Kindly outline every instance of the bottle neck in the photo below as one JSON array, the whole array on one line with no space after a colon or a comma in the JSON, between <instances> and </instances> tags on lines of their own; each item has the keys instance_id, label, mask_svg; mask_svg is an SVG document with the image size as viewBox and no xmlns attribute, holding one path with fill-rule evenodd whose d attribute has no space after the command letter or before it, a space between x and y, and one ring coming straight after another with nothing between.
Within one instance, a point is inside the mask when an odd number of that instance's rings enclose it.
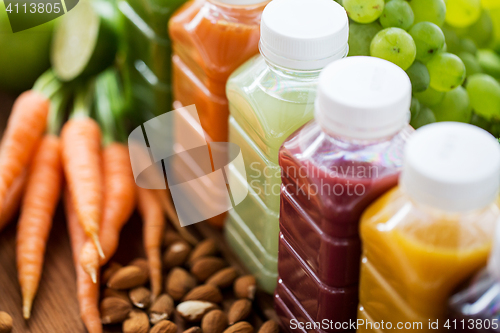
<instances>
[{"instance_id":1,"label":"bottle neck","mask_svg":"<svg viewBox=\"0 0 500 333\"><path fill-rule=\"evenodd\" d=\"M245 16L252 17L258 14L259 20L263 10L270 0L265 0L247 1L250 3L244 4L233 4L231 0L226 2L223 0L205 0L207 4L211 6L218 11L227 14L238 14L238 16Z\"/></svg>"},{"instance_id":2,"label":"bottle neck","mask_svg":"<svg viewBox=\"0 0 500 333\"><path fill-rule=\"evenodd\" d=\"M262 55L267 65L272 72L279 76L293 78L298 78L296 77L307 79L307 78L314 79L318 79L321 72L322 68L317 70L300 70L288 68L283 67L271 61L263 55Z\"/></svg>"}]
</instances>

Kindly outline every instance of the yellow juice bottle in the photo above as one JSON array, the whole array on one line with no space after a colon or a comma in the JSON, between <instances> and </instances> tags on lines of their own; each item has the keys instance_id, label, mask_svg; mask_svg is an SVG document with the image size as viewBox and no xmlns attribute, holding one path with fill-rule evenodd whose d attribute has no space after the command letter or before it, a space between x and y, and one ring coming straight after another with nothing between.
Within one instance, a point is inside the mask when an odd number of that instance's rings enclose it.
<instances>
[{"instance_id":1,"label":"yellow juice bottle","mask_svg":"<svg viewBox=\"0 0 500 333\"><path fill-rule=\"evenodd\" d=\"M362 216L360 231L363 247L361 269L358 317L358 332L382 332L400 329L407 331L445 331L448 296L467 278L484 266L490 251L494 233L500 212L495 202L500 182L500 146L490 134L474 126L460 123L439 123L422 127L410 139L406 147L404 164L399 186L387 193L368 208Z\"/></svg>"}]
</instances>

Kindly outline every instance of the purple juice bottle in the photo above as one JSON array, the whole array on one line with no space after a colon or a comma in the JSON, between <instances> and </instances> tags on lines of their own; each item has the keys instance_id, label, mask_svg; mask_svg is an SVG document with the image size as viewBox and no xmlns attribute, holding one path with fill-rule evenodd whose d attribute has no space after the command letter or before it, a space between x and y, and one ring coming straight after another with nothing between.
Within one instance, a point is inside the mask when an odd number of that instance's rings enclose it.
<instances>
[{"instance_id":1,"label":"purple juice bottle","mask_svg":"<svg viewBox=\"0 0 500 333\"><path fill-rule=\"evenodd\" d=\"M282 171L279 254L278 268L279 278L275 296L275 306L283 327L290 330L326 332L351 330L348 323L356 320L359 271L361 247L358 231L360 216L366 207L385 192L396 185L401 168L404 144L414 130L408 125L411 96L411 83L405 72L396 65L381 59L369 57L350 57L331 64L320 75L315 110L315 119L301 128L285 141L280 151L279 161ZM316 321L316 326L304 325Z\"/></svg>"}]
</instances>

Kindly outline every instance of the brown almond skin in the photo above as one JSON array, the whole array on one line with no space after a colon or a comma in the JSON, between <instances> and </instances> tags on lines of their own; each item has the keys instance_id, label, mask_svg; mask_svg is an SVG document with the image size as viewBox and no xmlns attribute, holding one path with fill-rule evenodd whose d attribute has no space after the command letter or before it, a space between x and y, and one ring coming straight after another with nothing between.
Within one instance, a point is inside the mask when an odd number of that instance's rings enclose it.
<instances>
[{"instance_id":1,"label":"brown almond skin","mask_svg":"<svg viewBox=\"0 0 500 333\"><path fill-rule=\"evenodd\" d=\"M228 312L228 317L229 325L233 325L235 323L243 320L247 318L249 315L251 311L252 307L252 303L247 299L240 299L233 303L230 308Z\"/></svg>"},{"instance_id":2,"label":"brown almond skin","mask_svg":"<svg viewBox=\"0 0 500 333\"><path fill-rule=\"evenodd\" d=\"M188 264L191 265L198 259L204 257L213 256L217 254L218 252L217 244L215 240L211 239L206 239L198 244L193 250L190 255L188 259Z\"/></svg>"},{"instance_id":3,"label":"brown almond skin","mask_svg":"<svg viewBox=\"0 0 500 333\"><path fill-rule=\"evenodd\" d=\"M176 324L170 321L166 320L162 320L155 325L154 326L149 333L176 333L178 328Z\"/></svg>"},{"instance_id":4,"label":"brown almond skin","mask_svg":"<svg viewBox=\"0 0 500 333\"><path fill-rule=\"evenodd\" d=\"M135 310L129 313L129 318L123 322L122 329L123 333L148 333L150 328L149 321L147 314L139 310Z\"/></svg>"},{"instance_id":5,"label":"brown almond skin","mask_svg":"<svg viewBox=\"0 0 500 333\"><path fill-rule=\"evenodd\" d=\"M13 327L13 322L12 318L8 313L0 311L0 333L9 333L12 331Z\"/></svg>"},{"instance_id":6,"label":"brown almond skin","mask_svg":"<svg viewBox=\"0 0 500 333\"><path fill-rule=\"evenodd\" d=\"M102 296L103 299L109 297L117 297L122 299L129 303L130 303L130 300L126 292L118 290L107 288L103 291Z\"/></svg>"},{"instance_id":7,"label":"brown almond skin","mask_svg":"<svg viewBox=\"0 0 500 333\"><path fill-rule=\"evenodd\" d=\"M228 327L224 332L225 333L253 333L254 331L254 329L252 325L247 322L243 321L242 321Z\"/></svg>"},{"instance_id":8,"label":"brown almond skin","mask_svg":"<svg viewBox=\"0 0 500 333\"><path fill-rule=\"evenodd\" d=\"M151 307L149 311L150 315L150 322L154 325L163 320L170 319L174 310L174 301L170 295L166 294L161 294L156 300Z\"/></svg>"},{"instance_id":9,"label":"brown almond skin","mask_svg":"<svg viewBox=\"0 0 500 333\"><path fill-rule=\"evenodd\" d=\"M202 319L201 324L201 328L204 333L221 333L227 328L228 324L228 320L226 315L223 311L219 310L212 310L205 315Z\"/></svg>"},{"instance_id":10,"label":"brown almond skin","mask_svg":"<svg viewBox=\"0 0 500 333\"><path fill-rule=\"evenodd\" d=\"M132 260L129 264L129 266L136 266L141 268L148 276L149 279L149 265L147 259L143 258L139 258Z\"/></svg>"},{"instance_id":11,"label":"brown almond skin","mask_svg":"<svg viewBox=\"0 0 500 333\"><path fill-rule=\"evenodd\" d=\"M216 304L204 301L186 301L181 303L177 307L177 313L185 320L189 322L199 322L203 317L207 313L218 308Z\"/></svg>"},{"instance_id":12,"label":"brown almond skin","mask_svg":"<svg viewBox=\"0 0 500 333\"><path fill-rule=\"evenodd\" d=\"M106 285L112 275L121 268L124 267L120 264L115 262L110 262L107 266L107 268L102 272L101 277L101 283L102 285Z\"/></svg>"},{"instance_id":13,"label":"brown almond skin","mask_svg":"<svg viewBox=\"0 0 500 333\"><path fill-rule=\"evenodd\" d=\"M172 244L177 241L183 240L183 238L176 232L171 230L167 230L164 235L163 242L163 246L166 247L170 246Z\"/></svg>"},{"instance_id":14,"label":"brown almond skin","mask_svg":"<svg viewBox=\"0 0 500 333\"><path fill-rule=\"evenodd\" d=\"M107 297L101 301L100 308L101 318L102 324L111 324L120 323L127 319L128 315L132 308L131 304L120 298L116 297Z\"/></svg>"},{"instance_id":15,"label":"brown almond skin","mask_svg":"<svg viewBox=\"0 0 500 333\"><path fill-rule=\"evenodd\" d=\"M197 278L201 282L205 281L215 273L223 268L227 265L226 261L220 258L214 257L203 257L196 260L193 264L191 268L191 274Z\"/></svg>"},{"instance_id":16,"label":"brown almond skin","mask_svg":"<svg viewBox=\"0 0 500 333\"><path fill-rule=\"evenodd\" d=\"M244 275L246 276L239 277L234 283L234 292L237 298L247 298L253 300L255 296L256 288L256 280L254 276L250 275Z\"/></svg>"},{"instance_id":17,"label":"brown almond skin","mask_svg":"<svg viewBox=\"0 0 500 333\"><path fill-rule=\"evenodd\" d=\"M148 280L148 274L143 269L139 267L134 265L130 265L120 269L112 275L107 284L108 288L120 290L124 290L134 288L145 284Z\"/></svg>"},{"instance_id":18,"label":"brown almond skin","mask_svg":"<svg viewBox=\"0 0 500 333\"><path fill-rule=\"evenodd\" d=\"M196 286L196 279L192 275L182 268L177 267L172 269L167 277L165 289L172 298L177 301L181 300L186 294L188 292Z\"/></svg>"},{"instance_id":19,"label":"brown almond skin","mask_svg":"<svg viewBox=\"0 0 500 333\"><path fill-rule=\"evenodd\" d=\"M239 275L237 271L234 267L228 267L218 271L209 278L206 280L206 284L211 284L216 286L222 289L225 288L230 287L238 276Z\"/></svg>"},{"instance_id":20,"label":"brown almond skin","mask_svg":"<svg viewBox=\"0 0 500 333\"><path fill-rule=\"evenodd\" d=\"M259 333L279 333L279 325L273 320L268 320L261 326L258 332Z\"/></svg>"},{"instance_id":21,"label":"brown almond skin","mask_svg":"<svg viewBox=\"0 0 500 333\"><path fill-rule=\"evenodd\" d=\"M137 307L142 309L147 308L150 306L151 302L151 291L148 289L144 287L139 287L129 291L129 297L133 304Z\"/></svg>"},{"instance_id":22,"label":"brown almond skin","mask_svg":"<svg viewBox=\"0 0 500 333\"><path fill-rule=\"evenodd\" d=\"M214 303L218 303L222 302L223 298L219 288L213 285L206 284L196 287L186 294L182 301L195 300L201 300L210 302Z\"/></svg>"},{"instance_id":23,"label":"brown almond skin","mask_svg":"<svg viewBox=\"0 0 500 333\"><path fill-rule=\"evenodd\" d=\"M182 240L181 241L177 241L170 245L165 252L163 256L163 263L166 268L170 268L178 266L182 266L186 261L191 251L191 247L186 241Z\"/></svg>"},{"instance_id":24,"label":"brown almond skin","mask_svg":"<svg viewBox=\"0 0 500 333\"><path fill-rule=\"evenodd\" d=\"M202 332L201 328L197 326L194 326L184 331L183 333L200 333Z\"/></svg>"}]
</instances>

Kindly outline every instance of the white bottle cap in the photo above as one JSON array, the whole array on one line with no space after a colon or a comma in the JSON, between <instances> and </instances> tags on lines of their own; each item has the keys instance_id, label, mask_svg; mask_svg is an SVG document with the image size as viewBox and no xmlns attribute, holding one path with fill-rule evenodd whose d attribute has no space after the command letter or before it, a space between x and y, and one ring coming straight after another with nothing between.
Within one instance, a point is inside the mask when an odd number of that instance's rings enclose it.
<instances>
[{"instance_id":1,"label":"white bottle cap","mask_svg":"<svg viewBox=\"0 0 500 333\"><path fill-rule=\"evenodd\" d=\"M215 2L219 2L225 4L239 6L244 6L258 4L267 2L269 0L214 0Z\"/></svg>"},{"instance_id":2,"label":"white bottle cap","mask_svg":"<svg viewBox=\"0 0 500 333\"><path fill-rule=\"evenodd\" d=\"M348 35L349 27L347 14L343 7L332 0L273 0L265 8L262 15L260 49L262 55L272 63L285 68L300 70L316 70L321 69L331 62L347 55L348 49Z\"/></svg>"},{"instance_id":3,"label":"white bottle cap","mask_svg":"<svg viewBox=\"0 0 500 333\"><path fill-rule=\"evenodd\" d=\"M500 146L497 140L489 133L475 126L462 123L444 122L425 126L416 131L410 138L406 145L404 165L400 180L400 184L409 196L417 202L442 210L452 212L458 212L469 211L483 208L492 203L496 200L500 184Z\"/></svg>"},{"instance_id":4,"label":"white bottle cap","mask_svg":"<svg viewBox=\"0 0 500 333\"><path fill-rule=\"evenodd\" d=\"M373 57L349 57L333 63L326 67L320 75L315 108L315 117L318 122L327 132L341 136L356 139L377 139L393 135L407 126L410 118L411 90L411 83L406 73L399 67L388 61Z\"/></svg>"}]
</instances>

